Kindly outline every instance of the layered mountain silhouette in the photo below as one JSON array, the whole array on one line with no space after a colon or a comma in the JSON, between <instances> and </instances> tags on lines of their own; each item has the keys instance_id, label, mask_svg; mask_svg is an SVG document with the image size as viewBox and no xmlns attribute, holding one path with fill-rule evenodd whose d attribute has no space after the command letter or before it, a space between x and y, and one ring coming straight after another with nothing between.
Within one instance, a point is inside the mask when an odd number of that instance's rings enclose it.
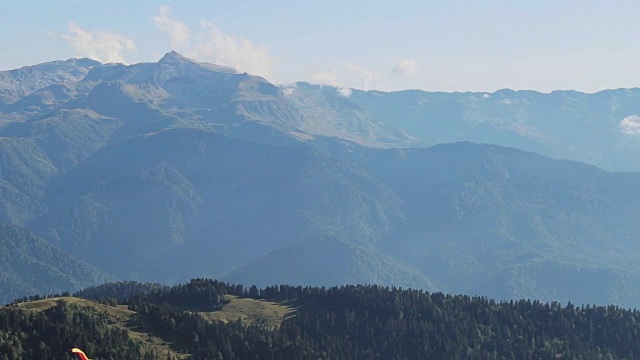
<instances>
[{"instance_id":1,"label":"layered mountain silhouette","mask_svg":"<svg viewBox=\"0 0 640 360\"><path fill-rule=\"evenodd\" d=\"M195 277L214 277L263 286L278 283L333 285L344 283L372 283L511 298L516 297L638 306L640 295L634 290L639 271L640 197L637 192L640 174L612 169L640 170L635 152L640 141L626 125L640 112L639 91L634 89L587 94L566 91L547 94L505 90L494 93L453 93L352 91L349 97L331 87L303 83L276 87L264 78L192 60L171 51L156 63L102 64L85 58L53 62L0 73L0 221L29 229L43 239L13 234L8 237L53 247L63 263L70 254L91 264L91 270L75 272L54 288L74 290L104 276L125 280L176 282ZM23 275L4 276L11 295L27 290L50 291L41 285L24 286ZM17 246L7 246L7 259L18 259ZM31 247L21 246L26 258L35 256Z\"/></svg>"}]
</instances>

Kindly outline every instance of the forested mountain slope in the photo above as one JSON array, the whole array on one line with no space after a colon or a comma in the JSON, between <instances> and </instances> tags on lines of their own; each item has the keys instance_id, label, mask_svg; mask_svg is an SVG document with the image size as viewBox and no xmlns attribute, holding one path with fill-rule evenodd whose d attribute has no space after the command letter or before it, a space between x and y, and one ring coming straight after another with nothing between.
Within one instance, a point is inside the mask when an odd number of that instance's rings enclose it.
<instances>
[{"instance_id":1,"label":"forested mountain slope","mask_svg":"<svg viewBox=\"0 0 640 360\"><path fill-rule=\"evenodd\" d=\"M639 195L632 189L640 183L640 175L635 173L612 173L577 162L555 160L509 148L468 143L435 146L427 149L388 151L364 151L351 157L354 162L387 184L402 199L405 222L397 226L379 246L382 251L412 264L438 282L448 285L450 290L457 292L476 292L501 298L518 297L565 301L578 298L586 302L635 304L625 296L633 294L640 269L637 264L640 249L636 240L639 233L635 225L640 218ZM550 271L546 275L555 278L555 285L542 281L536 273L542 264L562 270L555 276ZM577 285L583 290L578 293L566 290ZM496 285L503 290L494 289L489 293L483 291ZM581 272L592 273L593 277L577 276ZM501 285L495 281L497 276L505 280ZM490 286L479 285L494 278ZM590 291L594 286L604 291Z\"/></svg>"},{"instance_id":2,"label":"forested mountain slope","mask_svg":"<svg viewBox=\"0 0 640 360\"><path fill-rule=\"evenodd\" d=\"M74 291L87 286L101 283L113 278L103 272L88 264L63 252L46 241L37 237L27 230L16 226L0 224L0 303L4 304L15 299L30 295L59 293L65 291Z\"/></svg>"},{"instance_id":3,"label":"forested mountain slope","mask_svg":"<svg viewBox=\"0 0 640 360\"><path fill-rule=\"evenodd\" d=\"M0 221L25 227L64 252L81 258L117 279L176 283L195 276L224 278L248 284L288 283L310 285L376 283L499 297L638 305L640 216L637 173L613 172L575 161L559 160L503 146L465 142L422 147L426 144L468 140L515 146L562 158L578 159L612 168L635 169L634 114L638 113L637 90L618 90L589 95L572 92L541 93L500 91L493 94L353 91L348 97L331 87L302 84L278 87L260 77L187 59L172 51L155 63L101 64L87 59L48 63L0 73ZM19 247L7 249L7 258L19 259ZM90 274L83 283L94 283Z\"/></svg>"},{"instance_id":4,"label":"forested mountain slope","mask_svg":"<svg viewBox=\"0 0 640 360\"><path fill-rule=\"evenodd\" d=\"M175 129L147 135L105 147L66 175L52 182L48 194L51 211L32 223L39 232L49 235L65 249L74 251L113 273L126 278L138 273L147 279L162 280L187 277L191 274L221 273L262 254L314 235L330 232L366 246L377 240L402 216L399 211L400 199L382 183L351 164L322 157L310 150L298 151L236 140L197 130Z\"/></svg>"}]
</instances>

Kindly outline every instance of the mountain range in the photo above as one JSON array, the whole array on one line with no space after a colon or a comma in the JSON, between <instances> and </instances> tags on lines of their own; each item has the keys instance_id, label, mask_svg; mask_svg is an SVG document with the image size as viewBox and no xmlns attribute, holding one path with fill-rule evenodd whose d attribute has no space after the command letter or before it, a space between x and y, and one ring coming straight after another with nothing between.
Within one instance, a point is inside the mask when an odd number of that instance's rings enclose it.
<instances>
[{"instance_id":1,"label":"mountain range","mask_svg":"<svg viewBox=\"0 0 640 360\"><path fill-rule=\"evenodd\" d=\"M420 91L385 92L352 90L348 96L334 87L301 83L277 86L260 77L192 60L171 51L156 63L103 64L87 59L57 61L0 73L0 220L13 230L0 237L6 259L40 259L35 249L46 250L50 272L64 273L65 281L36 279L27 286L24 266L4 270L0 302L22 294L72 290L114 279L173 283L196 277L216 277L235 282L265 286L277 283L324 285L371 283L509 298L526 298L639 306L639 275L640 196L636 190L640 181L640 162L635 154L640 143L632 125L640 112L639 89L612 90L590 95L566 90L549 94L504 90L493 93L432 93ZM57 269L53 255L69 266Z\"/></svg>"}]
</instances>

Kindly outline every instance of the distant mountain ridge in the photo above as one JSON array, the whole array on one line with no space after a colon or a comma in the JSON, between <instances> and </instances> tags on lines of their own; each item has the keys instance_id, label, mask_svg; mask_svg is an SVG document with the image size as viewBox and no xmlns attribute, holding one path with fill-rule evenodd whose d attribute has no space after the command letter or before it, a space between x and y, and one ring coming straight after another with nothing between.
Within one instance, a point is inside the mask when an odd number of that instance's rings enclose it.
<instances>
[{"instance_id":1,"label":"distant mountain ridge","mask_svg":"<svg viewBox=\"0 0 640 360\"><path fill-rule=\"evenodd\" d=\"M190 60L172 51L156 63L106 65L83 59L49 63L1 73L0 134L0 221L25 227L64 252L83 258L102 272L121 280L177 282L196 277L214 277L263 284L288 282L315 285L358 282L492 295L497 298L526 297L630 305L640 304L637 292L640 221L639 174L611 172L576 161L554 160L543 155L608 164L610 168L633 168L636 160L633 134L621 134L620 119L638 112L636 89L610 91L591 95L572 92L537 93L502 90L493 94L353 91L348 98L331 87L300 83L294 86L276 86L260 77ZM559 275L555 281L546 281L550 269ZM541 155L500 145L537 151ZM9 251L8 259L20 256ZM584 290L568 292L563 287Z\"/></svg>"},{"instance_id":2,"label":"distant mountain ridge","mask_svg":"<svg viewBox=\"0 0 640 360\"><path fill-rule=\"evenodd\" d=\"M29 66L14 70L8 71L0 71L0 103L9 104L14 103L20 99L26 97L39 90L47 88L54 85L62 86L66 83L72 83L77 82L86 76L91 69L101 65L99 62L88 59L71 59L64 61L54 61L33 66Z\"/></svg>"},{"instance_id":3,"label":"distant mountain ridge","mask_svg":"<svg viewBox=\"0 0 640 360\"><path fill-rule=\"evenodd\" d=\"M640 115L640 89L618 89L589 94L573 91L556 91L546 94L533 91L500 90L493 93L480 92L450 93L411 90L390 92L351 90L348 97L333 87L300 82L292 85L275 86L261 77L238 73L232 69L187 59L172 50L156 63L143 63L126 66L121 64L102 64L86 58L52 62L0 73L0 111L5 114L3 121L24 121L26 113L46 109L57 111L64 109L91 109L102 115L120 118L140 115L177 117L170 126L193 126L197 124L210 130L248 140L280 144L330 137L370 147L395 148L422 146L462 141L489 143L518 148L549 156L586 162L611 170L640 171L640 162L634 154L640 149L640 135L624 127Z\"/></svg>"},{"instance_id":4,"label":"distant mountain ridge","mask_svg":"<svg viewBox=\"0 0 640 360\"><path fill-rule=\"evenodd\" d=\"M451 93L410 90L389 92L352 90L348 98L342 97L374 121L407 134L415 139L412 147L464 141L495 144L536 152L547 156L590 163L609 170L628 171L640 171L640 159L635 155L640 149L640 133L629 129L628 123L634 124L640 115L640 88L605 90L592 94L569 90L555 91L547 94L534 91L504 89L492 93L482 92L457 92ZM289 88L290 96L302 100L324 96L341 96L336 88L305 83L299 83Z\"/></svg>"}]
</instances>

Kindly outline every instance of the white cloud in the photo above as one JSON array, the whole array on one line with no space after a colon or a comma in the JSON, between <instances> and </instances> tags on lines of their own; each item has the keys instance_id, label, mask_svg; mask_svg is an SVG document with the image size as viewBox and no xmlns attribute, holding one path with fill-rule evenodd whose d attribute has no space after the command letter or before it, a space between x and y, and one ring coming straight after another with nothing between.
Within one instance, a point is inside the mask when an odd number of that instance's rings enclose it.
<instances>
[{"instance_id":1,"label":"white cloud","mask_svg":"<svg viewBox=\"0 0 640 360\"><path fill-rule=\"evenodd\" d=\"M485 99L491 98L490 97L492 96L488 93L486 93L481 96Z\"/></svg>"},{"instance_id":2,"label":"white cloud","mask_svg":"<svg viewBox=\"0 0 640 360\"><path fill-rule=\"evenodd\" d=\"M320 84L335 86L337 86L339 79L338 75L336 70L332 71L330 71L322 72L314 74L311 76L312 82Z\"/></svg>"},{"instance_id":3,"label":"white cloud","mask_svg":"<svg viewBox=\"0 0 640 360\"><path fill-rule=\"evenodd\" d=\"M626 117L620 121L619 125L622 133L628 135L636 136L640 136L640 116L636 115L632 115Z\"/></svg>"},{"instance_id":4,"label":"white cloud","mask_svg":"<svg viewBox=\"0 0 640 360\"><path fill-rule=\"evenodd\" d=\"M365 90L369 90L383 78L380 75L360 66L349 63L342 67L327 71L317 73L311 76L312 82L321 84L330 85L341 89L352 88L357 88Z\"/></svg>"},{"instance_id":5,"label":"white cloud","mask_svg":"<svg viewBox=\"0 0 640 360\"><path fill-rule=\"evenodd\" d=\"M288 96L293 94L297 88L297 84L295 83L290 83L292 84L281 85L280 88L283 93L283 94Z\"/></svg>"},{"instance_id":6,"label":"white cloud","mask_svg":"<svg viewBox=\"0 0 640 360\"><path fill-rule=\"evenodd\" d=\"M414 59L403 58L398 60L394 63L394 67L392 68L391 72L395 74L410 74L415 72L417 67Z\"/></svg>"},{"instance_id":7,"label":"white cloud","mask_svg":"<svg viewBox=\"0 0 640 360\"><path fill-rule=\"evenodd\" d=\"M157 28L169 35L172 47L177 48L182 46L187 43L190 33L190 29L183 23L174 18L170 17L171 9L169 6L162 5L160 8L160 14L152 18Z\"/></svg>"},{"instance_id":8,"label":"white cloud","mask_svg":"<svg viewBox=\"0 0 640 360\"><path fill-rule=\"evenodd\" d=\"M350 97L352 94L352 89L348 88L338 88L337 90L338 94L344 97Z\"/></svg>"},{"instance_id":9,"label":"white cloud","mask_svg":"<svg viewBox=\"0 0 640 360\"><path fill-rule=\"evenodd\" d=\"M129 53L134 51L136 47L135 42L131 39L115 33L102 31L87 31L74 22L68 24L68 33L59 34L50 32L51 36L62 38L66 41L74 48L75 56L86 57L106 63L116 62L117 63L126 63L125 57L125 53Z\"/></svg>"},{"instance_id":10,"label":"white cloud","mask_svg":"<svg viewBox=\"0 0 640 360\"><path fill-rule=\"evenodd\" d=\"M363 67L350 64L346 64L345 68L349 74L349 77L353 79L354 81L358 82L358 81L362 83L362 88L366 90L370 89L372 83L381 79L381 76Z\"/></svg>"},{"instance_id":11,"label":"white cloud","mask_svg":"<svg viewBox=\"0 0 640 360\"><path fill-rule=\"evenodd\" d=\"M200 60L214 63L219 65L232 67L241 72L245 72L266 77L271 77L273 73L273 68L280 61L269 54L266 47L255 44L245 37L227 34L218 29L214 24L203 21L202 26L205 32L199 36L197 43L187 52L188 56Z\"/></svg>"}]
</instances>

